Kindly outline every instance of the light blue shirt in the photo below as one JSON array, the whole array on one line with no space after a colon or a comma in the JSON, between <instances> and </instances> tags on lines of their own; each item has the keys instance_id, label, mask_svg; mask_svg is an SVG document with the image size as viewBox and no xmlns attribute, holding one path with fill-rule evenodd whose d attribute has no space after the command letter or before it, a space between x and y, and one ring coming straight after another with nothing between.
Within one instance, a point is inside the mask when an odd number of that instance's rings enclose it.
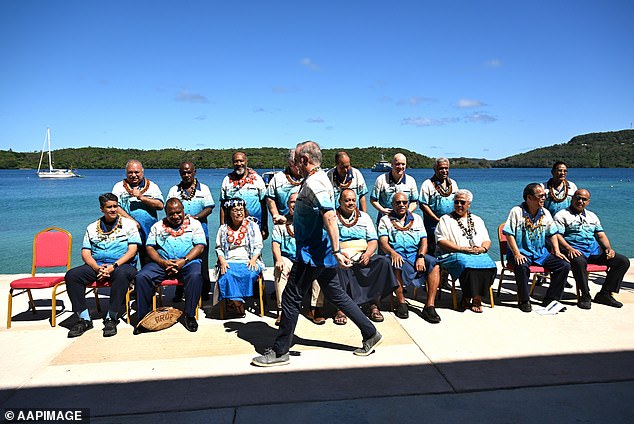
<instances>
[{"instance_id":1,"label":"light blue shirt","mask_svg":"<svg viewBox=\"0 0 634 424\"><path fill-rule=\"evenodd\" d=\"M193 197L188 199L183 196L179 185L172 186L168 193L168 198L179 198L182 202L185 214L190 215L196 215L204 209L208 207L214 208L215 204L211 193L208 186L197 181L196 190ZM207 216L199 221L201 224L205 233L205 237L209 240Z\"/></svg>"},{"instance_id":2,"label":"light blue shirt","mask_svg":"<svg viewBox=\"0 0 634 424\"><path fill-rule=\"evenodd\" d=\"M162 220L153 225L150 231L146 245L155 248L161 258L165 260L171 260L183 258L197 245L207 245L205 235L201 224L197 220L186 217L185 221L178 230L184 226L189 222L185 229L183 234L176 237L171 234L164 226ZM187 263L186 266L195 261L200 262L199 257Z\"/></svg>"},{"instance_id":3,"label":"light blue shirt","mask_svg":"<svg viewBox=\"0 0 634 424\"><path fill-rule=\"evenodd\" d=\"M587 258L592 255L597 255L601 254L601 248L595 236L604 231L599 219L593 212L586 210L579 214L575 213L571 208L566 208L555 215L554 219L559 231L570 246L579 251Z\"/></svg>"},{"instance_id":4,"label":"light blue shirt","mask_svg":"<svg viewBox=\"0 0 634 424\"><path fill-rule=\"evenodd\" d=\"M119 217L119 221L117 225L111 229L111 233L107 234L100 218L88 226L83 239L82 249L90 250L91 255L98 265L112 264L123 256L127 251L130 244L134 244L141 245L141 239L135 222L125 217ZM136 264L136 255L129 263Z\"/></svg>"},{"instance_id":5,"label":"light blue shirt","mask_svg":"<svg viewBox=\"0 0 634 424\"><path fill-rule=\"evenodd\" d=\"M130 195L125 188L122 180L114 185L112 192L118 197L120 207L134 219L141 226L140 234L142 241L146 240L153 224L158 221L158 211L154 208L147 205L135 197ZM164 203L163 195L158 185L144 177L138 189L142 190L149 185L143 195L147 197L159 200Z\"/></svg>"},{"instance_id":6,"label":"light blue shirt","mask_svg":"<svg viewBox=\"0 0 634 424\"><path fill-rule=\"evenodd\" d=\"M541 265L549 255L546 245L546 238L558 233L558 230L548 210L544 208L540 208L534 218L529 215L524 203L511 209L503 230L503 234L514 236L517 245L520 252L523 256L527 257L529 261ZM533 224L533 228L527 227L526 222L528 218ZM507 252L507 257L512 258L513 254L510 248Z\"/></svg>"},{"instance_id":7,"label":"light blue shirt","mask_svg":"<svg viewBox=\"0 0 634 424\"><path fill-rule=\"evenodd\" d=\"M271 180L270 180L267 188L266 197L274 200L277 208L280 215L285 215L289 213L288 200L291 194L298 192L299 188L299 184L294 184L289 181L290 175L287 178L287 171L280 171L275 173Z\"/></svg>"},{"instance_id":8,"label":"light blue shirt","mask_svg":"<svg viewBox=\"0 0 634 424\"><path fill-rule=\"evenodd\" d=\"M262 208L261 201L265 199L266 189L264 181L257 173L250 168L247 168L245 176L240 180L234 180L234 171L224 178L221 186L220 199L221 204L225 200L232 198L242 198L246 203L246 209L251 217L256 219L257 223L261 226L262 218Z\"/></svg>"},{"instance_id":9,"label":"light blue shirt","mask_svg":"<svg viewBox=\"0 0 634 424\"><path fill-rule=\"evenodd\" d=\"M381 219L378 226L378 237L387 237L389 245L400 255L406 260L411 263L415 262L419 247L422 239L428 237L422 219L419 215L408 212L403 226L407 226L413 220L412 226L409 229L404 231L397 229L394 225L390 215L384 216Z\"/></svg>"}]
</instances>

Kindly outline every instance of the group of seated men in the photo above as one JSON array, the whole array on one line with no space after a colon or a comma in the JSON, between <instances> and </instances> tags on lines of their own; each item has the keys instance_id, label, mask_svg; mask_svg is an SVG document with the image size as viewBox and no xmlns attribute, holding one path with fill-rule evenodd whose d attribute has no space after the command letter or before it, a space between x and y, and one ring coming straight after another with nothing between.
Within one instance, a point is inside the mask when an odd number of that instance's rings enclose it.
<instances>
[{"instance_id":1,"label":"group of seated men","mask_svg":"<svg viewBox=\"0 0 634 424\"><path fill-rule=\"evenodd\" d=\"M77 337L93 327L85 299L85 287L95 282L109 282L111 291L108 310L104 319L103 336L115 336L126 290L132 280L136 280L138 318L149 312L154 287L168 277L181 281L174 300L185 298L184 326L193 333L198 327L194 314L199 297L208 299L211 286L209 275L209 237L207 219L215 206L209 187L196 180L196 168L192 162L183 162L179 169L181 181L170 189L166 203L158 186L145 177L142 163L133 159L126 164L126 177L114 185L112 192L98 196L103 216L87 227L82 248L83 266L71 269L66 275L69 297L79 319L69 332L68 337ZM368 190L361 172L352 166L346 152L338 152L335 158L335 166L327 174L338 202L337 214L342 253L356 265L339 271L338 278L352 299L376 322L384 320L379 308L381 298L394 294L397 301L395 313L400 319L409 317L403 286L418 286L426 279L428 294L421 316L430 323L441 322L434 306L434 294L441 284L439 263L434 256L436 248L435 229L442 216L453 212L458 183L449 177L449 161L445 157L435 160L433 177L422 182L420 192L414 178L406 174L407 162L403 154L393 156L391 170L378 176L372 190ZM592 263L607 265L609 269L604 283L594 302L616 307L623 306L611 294L618 291L629 264L628 258L614 252L597 216L587 209L591 193L567 180L567 166L559 161L552 168L552 178L543 184L534 183L525 186L522 203L511 210L503 230L508 242L508 260L515 272L519 310L531 312L528 284L530 264L543 265L551 274L552 279L543 304L561 298L570 268L580 293L578 307L590 310L591 304L586 265ZM267 187L261 177L247 165L247 155L241 152L233 153L233 171L222 181L220 200L243 199L245 212L259 225L263 240L269 236L267 210L275 226L272 239L279 320L281 296L291 263L296 260L293 244L293 207L302 179L290 149L287 167L275 175ZM319 288L316 284L308 316L317 324L325 322L318 310ZM376 227L366 212L368 192L370 204L377 209ZM335 324L345 324L346 315L337 310ZM165 207L166 217L159 221L157 212ZM221 207L221 224L227 220ZM142 268L136 271L137 255ZM142 332L144 328L137 326L134 334ZM413 211L421 209L422 217Z\"/></svg>"}]
</instances>

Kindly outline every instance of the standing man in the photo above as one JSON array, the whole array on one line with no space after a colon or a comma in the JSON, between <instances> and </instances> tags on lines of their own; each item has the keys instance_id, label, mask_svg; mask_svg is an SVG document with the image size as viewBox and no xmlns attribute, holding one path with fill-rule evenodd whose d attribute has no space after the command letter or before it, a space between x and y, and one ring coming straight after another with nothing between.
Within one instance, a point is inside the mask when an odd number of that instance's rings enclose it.
<instances>
[{"instance_id":1,"label":"standing man","mask_svg":"<svg viewBox=\"0 0 634 424\"><path fill-rule=\"evenodd\" d=\"M267 206L272 218L274 225L280 224L284 224L286 216L289 210L288 201L292 194L298 191L302 181L299 171L294 161L294 149L290 149L287 155L287 166L284 171L280 171L274 174L267 187L266 200Z\"/></svg>"},{"instance_id":2,"label":"standing man","mask_svg":"<svg viewBox=\"0 0 634 424\"><path fill-rule=\"evenodd\" d=\"M392 160L392 170L377 177L370 196L370 203L378 210L377 224L383 216L387 216L391 211L393 196L400 191L406 194L408 201L408 209L410 213L416 209L418 200L418 189L414 178L405 174L407 163L406 157L400 153L396 153Z\"/></svg>"},{"instance_id":3,"label":"standing man","mask_svg":"<svg viewBox=\"0 0 634 424\"><path fill-rule=\"evenodd\" d=\"M140 161L136 160L129 160L125 166L126 175L125 179L115 184L111 192L119 198L119 214L136 222L139 229L142 245L139 250L139 258L142 266L149 261L144 247L151 227L158 221L158 211L162 210L164 206L164 201L162 193L159 186L144 177L144 169Z\"/></svg>"},{"instance_id":4,"label":"standing man","mask_svg":"<svg viewBox=\"0 0 634 424\"><path fill-rule=\"evenodd\" d=\"M335 198L339 199L341 192L346 189L352 190L355 194L357 201L357 206L360 211L367 212L366 196L368 191L363 175L358 169L351 166L348 154L344 150L335 154L335 167L328 171L327 175L333 186L334 190Z\"/></svg>"},{"instance_id":5,"label":"standing man","mask_svg":"<svg viewBox=\"0 0 634 424\"><path fill-rule=\"evenodd\" d=\"M454 208L453 200L453 196L458 190L457 182L449 177L449 159L442 157L436 159L433 166L434 172L434 176L422 182L419 200L420 207L423 213L424 223L428 238L428 252L434 255L436 246L435 237L435 230L441 216L453 212Z\"/></svg>"},{"instance_id":6,"label":"standing man","mask_svg":"<svg viewBox=\"0 0 634 424\"><path fill-rule=\"evenodd\" d=\"M363 346L353 352L357 355L367 356L372 353L374 347L381 342L382 337L371 322L343 290L337 278L337 266L350 267L352 262L341 253L337 228L333 189L325 173L320 167L322 156L319 145L311 140L297 145L295 152L295 161L304 179L297 198L294 221L298 260L294 265L282 298L282 317L274 345L261 356L253 358L252 364L258 366L271 366L289 364L289 352L298 318L300 305L305 293L311 289L313 280L317 279L327 299L346 314L361 330Z\"/></svg>"},{"instance_id":7,"label":"standing man","mask_svg":"<svg viewBox=\"0 0 634 424\"><path fill-rule=\"evenodd\" d=\"M392 199L392 211L379 222L378 233L381 250L389 256L398 285L395 291L398 303L395 315L402 319L407 319L409 315L403 289L405 285L420 286L425 277L428 295L421 316L428 322L434 324L438 323L442 320L435 310L435 299L440 280L440 269L435 257L427 254L427 236L422 219L419 215L411 213L408 209L409 201L405 193L396 193Z\"/></svg>"},{"instance_id":8,"label":"standing man","mask_svg":"<svg viewBox=\"0 0 634 424\"><path fill-rule=\"evenodd\" d=\"M184 284L185 302L185 326L188 331L193 332L197 331L198 325L195 316L196 309L202 286L201 263L200 254L204 251L205 241L205 235L200 222L185 216L182 202L176 198L170 198L166 203L166 218L152 226L147 242L147 253L152 262L145 265L136 277L137 304L139 321L146 316L150 309L153 292L155 286L168 278L175 278ZM133 333L138 334L144 329L136 327Z\"/></svg>"},{"instance_id":9,"label":"standing man","mask_svg":"<svg viewBox=\"0 0 634 424\"><path fill-rule=\"evenodd\" d=\"M201 257L202 262L201 269L203 281L202 290L202 300L208 300L211 288L211 284L209 274L209 239L207 218L211 214L215 204L208 186L199 182L196 177L196 166L191 162L186 161L181 163L179 170L181 178L181 182L177 185L171 187L168 193L168 198L180 198L184 208L184 213L190 217L200 222L205 234L206 244ZM179 302L183 300L183 287L177 285L173 302Z\"/></svg>"},{"instance_id":10,"label":"standing man","mask_svg":"<svg viewBox=\"0 0 634 424\"><path fill-rule=\"evenodd\" d=\"M117 334L118 315L121 310L129 284L137 274L136 263L137 246L142 243L135 222L118 214L118 197L111 193L106 193L99 196L99 203L103 216L87 227L82 246L82 259L85 264L71 269L65 275L67 291L72 304L72 309L78 315L79 320L70 330L68 334L69 338L77 337L93 327L92 321L86 304L85 293L86 287L94 282L110 281L110 294L108 311L104 320L103 337L110 337Z\"/></svg>"},{"instance_id":11,"label":"standing man","mask_svg":"<svg viewBox=\"0 0 634 424\"><path fill-rule=\"evenodd\" d=\"M242 152L236 152L232 155L233 171L224 178L221 185L220 202L234 198L240 198L246 201L246 209L249 215L254 218L260 227L263 240L268 239L268 228L267 205L265 197L266 193L266 186L262 178L252 169L248 167L247 155ZM220 214L220 225L225 223L224 211L221 207Z\"/></svg>"},{"instance_id":12,"label":"standing man","mask_svg":"<svg viewBox=\"0 0 634 424\"><path fill-rule=\"evenodd\" d=\"M614 251L597 215L586 209L590 201L590 192L585 189L577 189L573 195L571 206L559 212L553 217L561 232L558 236L560 248L569 258L572 271L577 287L581 295L578 305L580 309L591 309L591 301L588 283L587 263L607 265L609 269L604 283L600 291L595 296L594 302L618 308L622 307L622 303L613 298L612 292L618 293L624 276L629 268L630 264L628 258Z\"/></svg>"},{"instance_id":13,"label":"standing man","mask_svg":"<svg viewBox=\"0 0 634 424\"><path fill-rule=\"evenodd\" d=\"M552 178L543 184L546 194L545 207L551 214L554 217L556 213L570 206L572 197L578 187L572 182L567 180L568 167L563 161L558 161L553 164L551 171Z\"/></svg>"},{"instance_id":14,"label":"standing man","mask_svg":"<svg viewBox=\"0 0 634 424\"><path fill-rule=\"evenodd\" d=\"M513 207L509 214L503 230L507 238L508 247L507 258L509 265L513 267L518 293L519 309L523 312L531 312L532 308L530 301L528 284L530 273L529 267L534 264L547 268L551 275L551 281L546 296L543 300L543 305L547 306L551 301L560 299L563 293L566 280L570 268L570 264L559 250L558 237L554 237L558 230L548 210L543 207L546 196L540 183L531 183L524 188L523 195L524 202L520 205ZM552 242L553 254L549 253L547 246L547 241Z\"/></svg>"}]
</instances>

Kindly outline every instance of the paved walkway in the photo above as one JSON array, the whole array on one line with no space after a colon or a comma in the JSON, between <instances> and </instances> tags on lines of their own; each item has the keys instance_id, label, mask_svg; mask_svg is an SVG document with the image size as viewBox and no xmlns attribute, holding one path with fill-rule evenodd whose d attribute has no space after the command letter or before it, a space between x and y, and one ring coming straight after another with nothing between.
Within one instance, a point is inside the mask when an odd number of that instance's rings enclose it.
<instances>
[{"instance_id":1,"label":"paved walkway","mask_svg":"<svg viewBox=\"0 0 634 424\"><path fill-rule=\"evenodd\" d=\"M369 357L355 357L351 351L360 345L360 334L354 325L336 326L331 320L319 327L300 317L290 365L265 369L250 366L250 359L271 344L276 331L273 316L261 318L249 312L244 319L218 320L216 311L206 307L207 319L201 316L199 332L191 334L180 323L164 331L133 336L131 327L120 323L118 336L104 339L93 307L95 328L76 340L65 337L75 318L67 310L58 316L58 327L50 328L46 306L50 306L50 292L35 292L36 302L44 308L35 315L28 311L26 295L15 297L12 329L0 328L0 405L4 408L26 407L49 408L57 407L90 408L92 423L203 422L207 423L366 422L452 422L456 421L505 423L542 422L634 422L634 270L632 266L618 297L625 305L619 310L596 304L587 312L576 307L574 289L567 289L564 300L569 310L554 316L522 313L516 308L511 280L505 280L501 299L481 314L452 311L450 293L445 292L437 303L443 321L437 325L427 324L419 315L423 299L411 300L410 319L400 320L390 313L385 313L385 321L376 325L386 339ZM5 317L8 285L17 275L4 275L0 277L0 314ZM599 290L600 276L591 283L593 293ZM538 287L534 298L541 299L544 290ZM71 306L66 296L61 296L66 309Z\"/></svg>"}]
</instances>

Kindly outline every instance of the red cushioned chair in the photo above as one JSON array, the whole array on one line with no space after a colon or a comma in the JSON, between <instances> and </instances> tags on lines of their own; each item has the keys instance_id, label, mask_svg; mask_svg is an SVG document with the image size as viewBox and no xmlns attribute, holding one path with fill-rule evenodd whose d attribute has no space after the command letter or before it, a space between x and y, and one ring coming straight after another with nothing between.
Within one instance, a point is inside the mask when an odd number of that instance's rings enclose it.
<instances>
[{"instance_id":1,"label":"red cushioned chair","mask_svg":"<svg viewBox=\"0 0 634 424\"><path fill-rule=\"evenodd\" d=\"M514 269L506 261L506 255L508 248L506 235L503 233L503 229L506 223L501 223L498 228L498 234L501 268L502 268L500 276L497 292L498 299L500 295L504 274L507 271L514 273ZM550 272L545 268L540 266L532 265L529 268L533 276L530 292L531 296L538 276L546 278Z\"/></svg>"},{"instance_id":2,"label":"red cushioned chair","mask_svg":"<svg viewBox=\"0 0 634 424\"><path fill-rule=\"evenodd\" d=\"M606 274L608 270L608 266L595 264L587 264L587 270L588 274L595 273L601 273L606 272ZM535 286L535 281L534 279L530 289L530 295L532 296ZM580 292L578 287L576 287L576 293L577 299L579 302L580 296Z\"/></svg>"},{"instance_id":3,"label":"red cushioned chair","mask_svg":"<svg viewBox=\"0 0 634 424\"><path fill-rule=\"evenodd\" d=\"M156 286L156 296L153 297L153 310L157 309L157 296L158 298L158 305L163 306L162 298L163 292L163 287L178 286L183 286L183 283L176 279L166 279L161 283ZM202 297L199 297L196 312L195 318L198 320L199 310L202 306ZM128 311L128 318L129 316L129 309Z\"/></svg>"},{"instance_id":4,"label":"red cushioned chair","mask_svg":"<svg viewBox=\"0 0 634 424\"><path fill-rule=\"evenodd\" d=\"M65 267L69 271L71 264L72 242L72 235L66 230L56 227L49 227L37 233L34 238L31 277L18 279L11 282L8 299L7 328L11 328L12 310L12 298L20 294L27 293L29 300L29 307L35 315L36 309L31 290L38 289L52 289L51 320L51 326L56 326L57 304L57 295L66 291L57 291L65 285L64 276L36 276L36 270L43 268ZM20 291L14 295L14 290Z\"/></svg>"}]
</instances>

